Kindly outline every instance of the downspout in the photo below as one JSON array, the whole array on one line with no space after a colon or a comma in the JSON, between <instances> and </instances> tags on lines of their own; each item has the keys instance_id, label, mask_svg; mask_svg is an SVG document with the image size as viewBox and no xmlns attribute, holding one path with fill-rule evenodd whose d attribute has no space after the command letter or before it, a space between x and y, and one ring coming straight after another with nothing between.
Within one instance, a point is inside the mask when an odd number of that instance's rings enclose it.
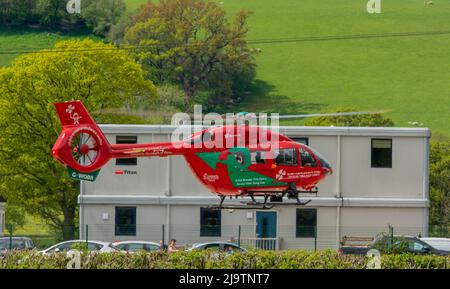
<instances>
[{"instance_id":1,"label":"downspout","mask_svg":"<svg viewBox=\"0 0 450 289\"><path fill-rule=\"evenodd\" d=\"M337 137L337 162L336 167L337 165L336 176L336 197L341 200L340 204L337 207L336 228L336 247L338 250L340 246L341 226L341 207L343 204L343 200L341 194L341 137L339 134Z\"/></svg>"},{"instance_id":2,"label":"downspout","mask_svg":"<svg viewBox=\"0 0 450 289\"><path fill-rule=\"evenodd\" d=\"M172 181L171 174L171 167L172 159L169 155L167 158L166 175L167 175L166 182L166 187L165 196L169 197L172 195L171 186L171 179ZM165 234L165 238L168 242L170 239L171 219L170 217L171 213L171 205L167 203L166 207ZM171 138L169 133L168 136L170 142Z\"/></svg>"},{"instance_id":3,"label":"downspout","mask_svg":"<svg viewBox=\"0 0 450 289\"><path fill-rule=\"evenodd\" d=\"M424 158L423 179L423 197L428 203L428 204L424 209L423 232L422 232L425 237L428 236L429 232L429 207L428 209L429 203L429 136L424 137Z\"/></svg>"},{"instance_id":4,"label":"downspout","mask_svg":"<svg viewBox=\"0 0 450 289\"><path fill-rule=\"evenodd\" d=\"M84 239L84 210L83 197L85 190L85 181L80 181L80 194L79 201L80 199L79 210L79 237L80 239Z\"/></svg>"}]
</instances>

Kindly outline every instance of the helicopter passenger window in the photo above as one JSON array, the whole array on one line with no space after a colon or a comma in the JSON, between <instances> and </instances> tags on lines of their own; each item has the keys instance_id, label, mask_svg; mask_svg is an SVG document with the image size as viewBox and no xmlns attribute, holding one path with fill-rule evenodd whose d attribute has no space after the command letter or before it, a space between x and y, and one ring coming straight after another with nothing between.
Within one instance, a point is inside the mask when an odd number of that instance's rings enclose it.
<instances>
[{"instance_id":1,"label":"helicopter passenger window","mask_svg":"<svg viewBox=\"0 0 450 289\"><path fill-rule=\"evenodd\" d=\"M317 163L315 159L311 154L310 152L303 148L301 148L300 151L301 161L301 165L304 167L317 167Z\"/></svg>"},{"instance_id":2,"label":"helicopter passenger window","mask_svg":"<svg viewBox=\"0 0 450 289\"><path fill-rule=\"evenodd\" d=\"M251 152L251 163L254 164L265 164L266 155L265 152L259 151L254 151L256 152Z\"/></svg>"},{"instance_id":3,"label":"helicopter passenger window","mask_svg":"<svg viewBox=\"0 0 450 289\"><path fill-rule=\"evenodd\" d=\"M234 152L234 156L238 164L243 165L245 163L245 159L243 153L239 152L235 153Z\"/></svg>"},{"instance_id":4,"label":"helicopter passenger window","mask_svg":"<svg viewBox=\"0 0 450 289\"><path fill-rule=\"evenodd\" d=\"M275 164L280 165L297 165L298 161L296 151L294 148L287 148L289 149L284 149L274 150L274 154Z\"/></svg>"}]
</instances>

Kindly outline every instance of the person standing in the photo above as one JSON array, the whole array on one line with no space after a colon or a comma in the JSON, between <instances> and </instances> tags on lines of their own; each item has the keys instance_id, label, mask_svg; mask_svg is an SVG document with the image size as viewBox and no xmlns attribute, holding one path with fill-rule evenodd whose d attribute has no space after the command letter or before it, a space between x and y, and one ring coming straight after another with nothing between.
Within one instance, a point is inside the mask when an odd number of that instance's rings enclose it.
<instances>
[{"instance_id":1,"label":"person standing","mask_svg":"<svg viewBox=\"0 0 450 289\"><path fill-rule=\"evenodd\" d=\"M168 247L168 252L171 253L178 251L177 247L176 246L176 241L175 239L171 239Z\"/></svg>"},{"instance_id":2,"label":"person standing","mask_svg":"<svg viewBox=\"0 0 450 289\"><path fill-rule=\"evenodd\" d=\"M159 245L160 245L160 249L165 251L166 249L167 251L168 247L166 244L164 244L163 240L160 240Z\"/></svg>"}]
</instances>

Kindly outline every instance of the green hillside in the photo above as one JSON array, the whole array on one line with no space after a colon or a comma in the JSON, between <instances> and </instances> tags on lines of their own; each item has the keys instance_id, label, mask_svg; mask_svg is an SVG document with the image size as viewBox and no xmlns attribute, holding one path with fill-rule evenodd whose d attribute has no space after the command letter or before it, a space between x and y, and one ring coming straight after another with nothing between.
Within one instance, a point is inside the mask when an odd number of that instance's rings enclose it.
<instances>
[{"instance_id":1,"label":"green hillside","mask_svg":"<svg viewBox=\"0 0 450 289\"><path fill-rule=\"evenodd\" d=\"M230 11L235 11L243 7L254 12L250 25L249 39L286 38L303 38L307 40L311 37L377 34L381 36L391 33L424 32L422 36L377 37L353 39L302 41L289 43L272 43L255 45L263 51L257 59L258 67L258 79L262 81L259 92L255 92L242 109L254 111L275 111L287 113L308 113L341 106L355 106L359 109L366 110L393 109L389 114L398 126L408 126L407 121L420 121L437 131L450 133L450 34L433 35L426 32L450 32L450 1L435 1L435 6L425 6L422 1L410 1L398 0L382 1L382 14L367 14L366 9L367 1L361 0L301 0L284 0L280 1L258 0L227 0L223 5Z\"/></svg>"},{"instance_id":2,"label":"green hillside","mask_svg":"<svg viewBox=\"0 0 450 289\"><path fill-rule=\"evenodd\" d=\"M260 42L251 46L262 50L257 57L257 83L247 100L234 110L277 112L284 113L311 113L338 107L353 106L361 110L393 110L386 115L392 117L397 126L408 126L409 121L422 122L436 132L442 132L450 135L450 44L450 1L436 0L433 5L424 5L424 0L382 0L382 14L367 14L366 9L367 0L223 0L217 0L227 11L233 13L243 8L254 12L248 23L250 28L248 40ZM49 47L62 36L5 35L0 33L0 50L25 46L36 47ZM147 0L127 0L131 11ZM0 65L7 65L14 56L0 54ZM270 40L292 38L292 42L275 42ZM292 121L288 124L298 124L302 121Z\"/></svg>"}]
</instances>

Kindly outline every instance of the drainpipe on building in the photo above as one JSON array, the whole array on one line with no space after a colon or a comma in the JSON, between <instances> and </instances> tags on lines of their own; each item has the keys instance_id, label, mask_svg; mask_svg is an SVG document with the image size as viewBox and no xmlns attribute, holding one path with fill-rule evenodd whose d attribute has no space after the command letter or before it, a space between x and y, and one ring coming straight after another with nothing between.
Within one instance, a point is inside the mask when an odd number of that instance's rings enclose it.
<instances>
[{"instance_id":1,"label":"drainpipe on building","mask_svg":"<svg viewBox=\"0 0 450 289\"><path fill-rule=\"evenodd\" d=\"M84 208L83 203L84 187L84 181L80 181L80 196L79 201L80 199L79 210L79 239L84 238Z\"/></svg>"},{"instance_id":2,"label":"drainpipe on building","mask_svg":"<svg viewBox=\"0 0 450 289\"><path fill-rule=\"evenodd\" d=\"M337 207L336 229L336 247L338 250L340 246L341 224L341 207L343 204L343 200L341 194L341 137L339 134L337 137L337 162L336 167L337 165L336 176L336 197L341 200L340 204Z\"/></svg>"},{"instance_id":3,"label":"drainpipe on building","mask_svg":"<svg viewBox=\"0 0 450 289\"><path fill-rule=\"evenodd\" d=\"M165 196L169 198L172 194L171 189L171 162L172 157L167 157L167 165L166 176L167 174L166 183L166 187ZM165 234L166 234L165 238L166 240L170 240L171 222L171 217L170 219L171 212L171 208L170 204L167 204L166 207ZM169 143L171 140L170 135L168 135L169 141L168 139Z\"/></svg>"},{"instance_id":4,"label":"drainpipe on building","mask_svg":"<svg viewBox=\"0 0 450 289\"><path fill-rule=\"evenodd\" d=\"M425 136L424 139L424 162L423 175L423 197L428 203L424 210L423 232L422 232L424 237L427 237L429 233L429 207L428 209L429 203L429 149L430 151L429 144L430 136Z\"/></svg>"}]
</instances>

